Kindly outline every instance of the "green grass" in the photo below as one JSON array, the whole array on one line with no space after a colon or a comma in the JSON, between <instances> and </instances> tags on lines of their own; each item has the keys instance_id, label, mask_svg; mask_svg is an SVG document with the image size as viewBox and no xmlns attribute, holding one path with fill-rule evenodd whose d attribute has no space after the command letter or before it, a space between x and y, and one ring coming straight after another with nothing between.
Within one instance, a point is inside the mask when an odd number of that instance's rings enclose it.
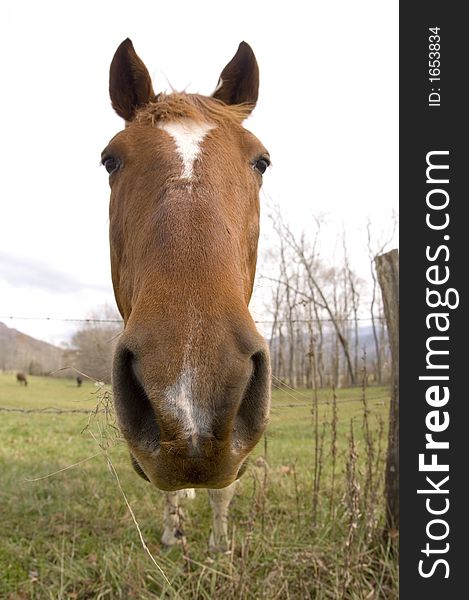
<instances>
[{"instance_id":1,"label":"green grass","mask_svg":"<svg viewBox=\"0 0 469 600\"><path fill-rule=\"evenodd\" d=\"M180 547L165 551L158 544L162 531L163 495L137 476L130 467L127 451L101 413L90 421L86 413L0 412L0 598L127 599L181 598L186 599L313 599L346 598L352 600L397 598L397 559L382 542L384 502L382 490L389 396L385 388L372 387L366 391L367 409L365 422L361 388L337 390L336 465L333 473L334 439L332 391L321 390L318 395L317 431L311 410L313 393L308 390L274 390L271 420L265 440L256 449L232 504L230 524L234 552L211 561L207 556L210 516L206 492L198 490L196 500L184 502L187 553L185 558ZM80 389L72 380L30 377L27 389L18 385L13 374L0 374L0 407L32 409L52 408L93 410L99 399L95 386L86 381ZM171 583L170 588L141 546L137 530L116 480L98 443L106 447L149 549ZM66 468L99 453L70 469ZM353 443L350 437L351 421L353 425Z\"/></svg>"}]
</instances>

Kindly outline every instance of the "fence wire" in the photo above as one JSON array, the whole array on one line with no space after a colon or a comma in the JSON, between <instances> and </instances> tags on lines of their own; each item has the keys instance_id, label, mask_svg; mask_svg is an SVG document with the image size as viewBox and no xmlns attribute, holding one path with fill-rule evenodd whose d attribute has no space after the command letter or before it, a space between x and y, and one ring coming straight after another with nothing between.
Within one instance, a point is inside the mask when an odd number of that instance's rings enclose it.
<instances>
[{"instance_id":1,"label":"fence wire","mask_svg":"<svg viewBox=\"0 0 469 600\"><path fill-rule=\"evenodd\" d=\"M0 406L0 412L17 413L29 414L33 413L46 414L86 414L88 415L92 413L94 414L105 413L106 409L100 409L96 410L96 408L84 409L62 409L54 407L35 408L31 409L18 407L4 407ZM271 405L271 409L273 411L283 408L313 408L313 398L310 403L296 403ZM366 396L366 402L375 400L384 401L389 400L389 395L372 396ZM347 398L349 399L338 400L337 404L343 404L353 402L362 402L362 398ZM322 400L314 403L314 405L327 405L331 403L331 400Z\"/></svg>"},{"instance_id":2,"label":"fence wire","mask_svg":"<svg viewBox=\"0 0 469 600\"><path fill-rule=\"evenodd\" d=\"M82 318L41 317L33 316L0 316L0 320L21 320L38 321L61 322L66 322L87 323L91 324L98 323L110 323L123 324L123 319ZM293 319L289 320L285 319L267 320L259 319L253 321L257 324L276 324L299 323L309 324L318 323L331 323L335 320L331 318L321 318L319 319ZM338 322L349 322L362 321L371 322L372 320L385 322L384 316L379 315L372 317L357 317L356 319L353 317L340 318L334 319Z\"/></svg>"},{"instance_id":3,"label":"fence wire","mask_svg":"<svg viewBox=\"0 0 469 600\"><path fill-rule=\"evenodd\" d=\"M89 414L92 412L96 412L95 409L61 409L53 407L48 407L32 409L29 409L17 407L0 407L0 411L4 412L21 413L27 414L32 413L55 414L74 413ZM97 411L99 412L105 412L104 411Z\"/></svg>"}]
</instances>

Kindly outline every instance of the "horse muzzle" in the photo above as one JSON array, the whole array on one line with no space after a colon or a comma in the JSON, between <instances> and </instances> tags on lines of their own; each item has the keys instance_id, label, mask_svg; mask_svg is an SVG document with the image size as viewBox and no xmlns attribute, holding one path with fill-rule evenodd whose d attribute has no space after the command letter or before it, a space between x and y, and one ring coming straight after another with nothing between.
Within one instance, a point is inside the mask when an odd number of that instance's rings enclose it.
<instances>
[{"instance_id":1,"label":"horse muzzle","mask_svg":"<svg viewBox=\"0 0 469 600\"><path fill-rule=\"evenodd\" d=\"M184 371L176 380L170 380L155 369L145 368L145 357L128 343L124 335L116 351L113 368L114 402L120 428L130 450L135 470L159 488L167 491L191 487L224 488L239 477L247 456L259 441L266 427L270 406L270 367L267 349L258 346L248 357L236 356L232 363L225 358L219 370L212 369L213 381L204 380L202 385Z\"/></svg>"}]
</instances>

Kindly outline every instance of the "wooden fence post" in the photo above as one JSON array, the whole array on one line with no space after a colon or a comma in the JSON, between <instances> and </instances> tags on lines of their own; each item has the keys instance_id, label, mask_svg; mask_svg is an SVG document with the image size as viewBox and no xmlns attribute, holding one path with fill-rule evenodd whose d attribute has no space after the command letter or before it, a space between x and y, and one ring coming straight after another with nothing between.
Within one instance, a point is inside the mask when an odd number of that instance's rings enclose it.
<instances>
[{"instance_id":1,"label":"wooden fence post","mask_svg":"<svg viewBox=\"0 0 469 600\"><path fill-rule=\"evenodd\" d=\"M391 353L391 398L390 407L388 444L385 479L386 519L386 535L395 534L399 528L399 257L398 250L392 250L375 258L375 265L379 283L382 293L385 316Z\"/></svg>"}]
</instances>

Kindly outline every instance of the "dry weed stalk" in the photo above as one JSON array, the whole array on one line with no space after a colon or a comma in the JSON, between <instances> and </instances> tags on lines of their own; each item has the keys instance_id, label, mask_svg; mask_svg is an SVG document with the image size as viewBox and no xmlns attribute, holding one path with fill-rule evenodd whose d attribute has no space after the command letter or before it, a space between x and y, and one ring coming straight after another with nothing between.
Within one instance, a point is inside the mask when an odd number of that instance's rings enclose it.
<instances>
[{"instance_id":1,"label":"dry weed stalk","mask_svg":"<svg viewBox=\"0 0 469 600\"><path fill-rule=\"evenodd\" d=\"M337 433L338 417L337 396L334 384L332 387L332 406L331 429L331 447L330 451L331 459L331 486L330 495L329 514L329 518L333 519L335 511L334 510L335 488L335 481L337 458Z\"/></svg>"},{"instance_id":2,"label":"dry weed stalk","mask_svg":"<svg viewBox=\"0 0 469 600\"><path fill-rule=\"evenodd\" d=\"M101 449L104 451L111 449L116 443L122 441L122 438L117 424L112 397L112 392L104 385L99 385L96 391L93 392L96 398L96 406L89 414L88 421L81 433L87 432L91 433L94 425L99 435L99 440L92 434ZM94 383L99 384L99 382Z\"/></svg>"},{"instance_id":3,"label":"dry weed stalk","mask_svg":"<svg viewBox=\"0 0 469 600\"><path fill-rule=\"evenodd\" d=\"M363 418L362 422L363 434L366 450L366 474L363 497L366 511L368 507L370 492L373 486L373 481L374 461L375 453L373 436L370 429L369 417L370 413L366 392L367 388L366 350L364 347L362 359L363 363L362 374L362 396L361 396L363 412Z\"/></svg>"},{"instance_id":4,"label":"dry weed stalk","mask_svg":"<svg viewBox=\"0 0 469 600\"><path fill-rule=\"evenodd\" d=\"M314 433L313 438L314 442L313 459L314 457L313 468L313 478L312 501L312 526L314 529L317 525L318 506L321 476L322 471L323 453L324 439L325 429L324 431L325 421L320 435L319 430L319 406L317 385L314 379L313 390L313 401L311 410L312 416L312 422Z\"/></svg>"},{"instance_id":5,"label":"dry weed stalk","mask_svg":"<svg viewBox=\"0 0 469 600\"><path fill-rule=\"evenodd\" d=\"M348 529L345 544L344 569L342 585L342 597L345 597L346 591L351 577L351 573L356 562L356 553L354 553L354 544L361 516L360 509L361 492L359 482L357 476L357 466L358 454L356 446L353 422L352 418L350 422L349 445L346 463L346 501L348 521Z\"/></svg>"},{"instance_id":6,"label":"dry weed stalk","mask_svg":"<svg viewBox=\"0 0 469 600\"><path fill-rule=\"evenodd\" d=\"M180 598L180 596L174 588L163 570L156 560L148 547L136 517L122 486L120 479L110 457L109 452L122 438L117 424L112 397L112 391L102 384L95 382L98 386L97 390L93 392L97 400L95 408L90 412L87 424L86 424L81 433L88 432L104 453L109 471L114 477L117 483L118 488L123 498L136 529L142 546L152 562L158 570L164 581L175 598ZM182 543L182 547L186 570L190 570L189 558L187 544ZM98 436L92 429L96 428Z\"/></svg>"}]
</instances>

